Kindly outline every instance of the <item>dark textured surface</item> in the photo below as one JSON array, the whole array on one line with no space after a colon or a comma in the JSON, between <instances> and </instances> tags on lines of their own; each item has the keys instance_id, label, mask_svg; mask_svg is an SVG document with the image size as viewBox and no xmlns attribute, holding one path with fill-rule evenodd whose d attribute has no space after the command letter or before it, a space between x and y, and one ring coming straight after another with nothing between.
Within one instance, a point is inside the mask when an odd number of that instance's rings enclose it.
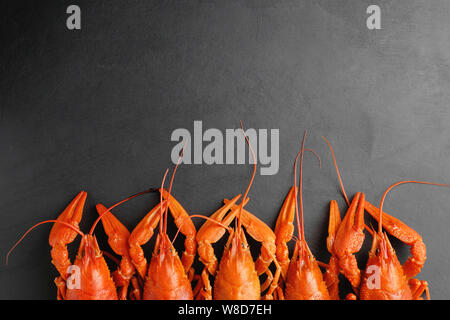
<instances>
[{"instance_id":1,"label":"dark textured surface","mask_svg":"<svg viewBox=\"0 0 450 320\"><path fill-rule=\"evenodd\" d=\"M382 10L382 30L370 31L365 27L366 7L374 1L254 1L100 1L75 1L82 8L82 31L68 31L65 26L67 2L15 1L14 6L3 3L1 24L4 39L0 51L0 147L0 254L2 258L24 230L40 220L55 218L81 188L89 192L82 227L86 232L96 216L94 205L101 201L107 205L160 182L163 173L170 163L170 133L177 128L192 128L194 120L202 120L204 128L237 128L241 118L248 128L280 128L280 170L276 176L256 176L248 208L272 227L292 180L292 164L304 129L310 129L307 145L321 154L324 166L320 170L311 156L305 157L304 188L306 236L312 250L320 260L328 260L325 244L329 200L338 199L342 210L346 207L340 193L328 149L319 136L326 135L333 143L348 194L363 191L371 202L378 202L384 189L396 180L411 179L450 182L449 143L450 97L450 4L446 1L377 1ZM401 187L389 196L385 208L421 233L428 248L428 260L419 278L429 281L433 298L449 298L449 189L412 185ZM29 235L15 251L8 266L0 265L0 298L55 299L53 279L57 274L50 262L48 239L50 226L42 226ZM252 169L247 165L209 166L185 165L177 173L173 194L192 213L212 213L223 199L244 191ZM156 194L127 203L116 213L131 229L157 200ZM402 262L408 254L406 245L393 241ZM367 236L365 250L371 241ZM104 237L100 227L97 235Z\"/></svg>"}]
</instances>

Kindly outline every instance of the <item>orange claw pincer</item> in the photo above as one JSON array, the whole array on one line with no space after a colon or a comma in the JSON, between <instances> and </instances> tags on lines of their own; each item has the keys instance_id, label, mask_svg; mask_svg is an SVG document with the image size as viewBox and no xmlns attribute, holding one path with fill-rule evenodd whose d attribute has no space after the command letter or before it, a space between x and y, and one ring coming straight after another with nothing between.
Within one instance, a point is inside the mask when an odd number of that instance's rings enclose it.
<instances>
[{"instance_id":1,"label":"orange claw pincer","mask_svg":"<svg viewBox=\"0 0 450 320\"><path fill-rule=\"evenodd\" d=\"M99 215L103 216L101 220L106 234L108 237L108 243L115 253L121 257L117 270L112 273L113 279L118 290L119 299L126 300L128 295L128 289L131 282L134 288L131 295L132 299L138 299L138 285L137 280L134 275L136 271L134 266L131 261L128 248L128 240L130 233L126 227L110 212L106 212L109 210L102 204L97 204L96 208Z\"/></svg>"},{"instance_id":2,"label":"orange claw pincer","mask_svg":"<svg viewBox=\"0 0 450 320\"><path fill-rule=\"evenodd\" d=\"M326 283L331 299L336 300L340 300L339 289L339 260L335 252L334 248L334 244L337 232L341 222L341 219L337 202L333 199L330 203L330 211L328 231L327 244L327 249L331 256L327 267L324 275L324 279Z\"/></svg>"},{"instance_id":3,"label":"orange claw pincer","mask_svg":"<svg viewBox=\"0 0 450 320\"><path fill-rule=\"evenodd\" d=\"M365 238L364 231L364 216L365 194L359 192L354 197L347 212L339 225L336 232L332 249L338 262L340 270L350 282L354 289L357 293L361 279L361 275L355 255L360 250ZM339 213L337 209L330 210L330 223L337 218L333 216Z\"/></svg>"},{"instance_id":4,"label":"orange claw pincer","mask_svg":"<svg viewBox=\"0 0 450 320\"><path fill-rule=\"evenodd\" d=\"M54 279L57 287L57 298L61 299L65 296L66 288L66 281L69 276L67 269L73 264L70 260L67 245L73 242L78 235L78 233L73 229L65 225L66 223L79 230L79 224L82 218L83 210L87 196L87 192L81 191L70 203L62 213L60 214L56 220L63 223L55 223L51 230L49 237L49 243L52 248L51 251L52 263L61 275Z\"/></svg>"},{"instance_id":5,"label":"orange claw pincer","mask_svg":"<svg viewBox=\"0 0 450 320\"><path fill-rule=\"evenodd\" d=\"M289 249L287 243L292 239L294 231L294 226L293 222L295 218L295 203L297 194L297 190L296 186L292 186L289 191L286 197L279 214L276 223L275 227L276 243L276 256L281 268L281 279L286 279L287 273L289 266L290 261L289 254Z\"/></svg>"}]
</instances>

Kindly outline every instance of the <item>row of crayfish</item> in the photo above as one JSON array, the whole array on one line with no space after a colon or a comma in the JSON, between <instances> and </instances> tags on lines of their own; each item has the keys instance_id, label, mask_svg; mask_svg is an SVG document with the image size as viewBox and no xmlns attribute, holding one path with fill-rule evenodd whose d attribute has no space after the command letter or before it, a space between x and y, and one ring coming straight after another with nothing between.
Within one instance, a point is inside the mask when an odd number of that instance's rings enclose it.
<instances>
[{"instance_id":1,"label":"row of crayfish","mask_svg":"<svg viewBox=\"0 0 450 320\"><path fill-rule=\"evenodd\" d=\"M58 299L220 299L340 299L339 280L341 274L349 281L353 292L346 295L346 299L417 299L430 298L427 282L415 279L426 261L426 248L419 234L396 218L382 211L383 202L388 191L401 184L412 183L445 186L449 185L415 181L400 181L386 190L378 208L367 201L363 192L358 192L350 202L345 192L330 143L324 138L330 148L343 195L348 205L348 209L342 220L336 200L331 201L328 232L326 244L331 256L327 264L316 260L306 242L303 223L302 172L304 151L311 152L320 159L313 150L305 148L306 131L300 149L295 159L294 182L281 208L274 231L254 215L243 208L249 202L247 196L256 173L256 161L251 145L245 135L255 163L252 177L244 195L224 200L224 205L209 217L198 215L189 215L179 202L171 195L173 181L182 153L173 171L168 190L163 187L168 171L164 174L161 187L136 194L108 208L101 204L96 205L99 216L86 235L79 228L87 192L81 191L56 220L43 221L29 229L11 250L36 226L46 223L54 223L49 238L52 262L60 274L55 280ZM159 191L160 201L139 223L131 233L110 210L131 199L151 191ZM166 231L169 211L179 231L185 236L184 249L181 259ZM360 271L355 255L362 247L366 230L373 239L366 268ZM411 256L403 265L399 261L387 235L393 236L411 247ZM109 245L117 257L100 249L94 234L95 227L100 220L103 225ZM75 261L71 262L67 247L80 234L81 242ZM219 262L215 254L213 245L223 237L228 232L228 239ZM254 261L247 240L248 235L262 245L258 258ZM152 237L158 231L151 259L147 260L142 248ZM367 227L364 221L365 211L378 221L378 230ZM196 274L192 266L197 254L204 267L200 274ZM103 256L109 257L118 264L116 270L111 272ZM192 221L195 216L206 220L197 231ZM288 242L295 239L294 252L289 252ZM297 163L300 158L299 182L297 186ZM294 237L295 221L298 235Z\"/></svg>"}]
</instances>

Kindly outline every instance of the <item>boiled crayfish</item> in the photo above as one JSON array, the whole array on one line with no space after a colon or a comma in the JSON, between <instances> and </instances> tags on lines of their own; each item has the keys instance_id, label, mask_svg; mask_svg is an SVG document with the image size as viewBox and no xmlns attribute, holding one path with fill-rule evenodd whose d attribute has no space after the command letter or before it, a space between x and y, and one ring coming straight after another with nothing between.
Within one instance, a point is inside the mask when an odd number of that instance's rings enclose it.
<instances>
[{"instance_id":1,"label":"boiled crayfish","mask_svg":"<svg viewBox=\"0 0 450 320\"><path fill-rule=\"evenodd\" d=\"M283 205L276 223L275 231L277 239L277 257L282 269L282 279L276 292L279 299L300 300L321 300L338 299L338 285L336 268L331 270L326 264L325 281L319 266L319 262L315 258L307 244L305 239L303 217L302 181L303 163L303 154L305 150L306 131L302 143L302 147L295 160L294 185L290 190ZM297 222L298 237L295 242L295 247L293 255L289 260L289 251L286 243L293 237L294 226L293 225L294 215ZM299 186L297 189L296 180L297 161L300 155L300 171ZM299 214L299 206L300 208L300 217Z\"/></svg>"},{"instance_id":2,"label":"boiled crayfish","mask_svg":"<svg viewBox=\"0 0 450 320\"><path fill-rule=\"evenodd\" d=\"M379 209L367 201L363 193L356 194L345 216L337 229L334 241L333 249L338 260L339 269L351 283L355 293L347 295L347 299L354 299L358 297L363 300L383 299L387 300L410 299L420 299L424 292L429 300L430 296L427 283L414 278L421 270L426 260L426 248L421 236L414 230L398 219L382 211L382 207L387 193L393 188L401 184L410 183L450 187L450 185L430 182L410 181L400 181L388 188L383 195ZM355 255L360 249L364 240L364 227L374 236L366 267L362 277L357 262ZM386 233L382 231L384 229L393 236L410 246L412 257L409 257L405 263L401 265ZM370 230L364 223L364 211L368 212L378 223L378 231ZM330 148L342 192L348 204L348 198L345 192L331 144L324 138ZM330 221L340 219L338 209L330 213Z\"/></svg>"},{"instance_id":3,"label":"boiled crayfish","mask_svg":"<svg viewBox=\"0 0 450 320\"><path fill-rule=\"evenodd\" d=\"M198 298L202 299L229 300L238 300L242 299L259 300L263 291L268 290L263 296L264 299L273 299L273 293L277 286L281 270L275 256L276 249L274 232L263 222L251 213L243 209L248 200L247 196L256 172L256 159L248 139L244 131L241 122L241 127L252 154L254 162L254 168L252 177L239 206L234 205L241 195L236 196L231 200L225 200L225 205L209 217L228 227L235 220L235 229L227 229L230 233L219 264L211 244L218 241L225 233L225 228L210 221L206 221L199 230L197 234L198 250L200 260L205 266L201 278L203 282L203 287L198 294ZM262 243L261 254L254 263L243 227L252 238ZM213 294L209 279L209 275L215 275ZM277 268L273 276L268 266L273 262ZM266 281L261 286L259 276L265 273L267 277Z\"/></svg>"}]
</instances>

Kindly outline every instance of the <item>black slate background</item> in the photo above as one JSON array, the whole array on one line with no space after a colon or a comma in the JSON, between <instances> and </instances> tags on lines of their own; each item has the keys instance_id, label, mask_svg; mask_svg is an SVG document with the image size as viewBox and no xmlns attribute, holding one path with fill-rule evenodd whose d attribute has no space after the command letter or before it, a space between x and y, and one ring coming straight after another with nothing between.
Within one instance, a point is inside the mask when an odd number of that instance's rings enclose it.
<instances>
[{"instance_id":1,"label":"black slate background","mask_svg":"<svg viewBox=\"0 0 450 320\"><path fill-rule=\"evenodd\" d=\"M203 128L238 128L241 119L247 127L280 129L280 171L274 176L256 176L248 208L272 227L292 180L293 162L304 129L310 130L307 145L321 154L324 166L320 170L311 156L305 157L304 188L306 238L314 254L322 261L328 260L325 244L329 200L337 199L343 211L346 207L340 193L328 149L319 136L325 135L333 142L347 192L364 191L371 202L377 202L386 187L400 179L416 179L450 183L449 143L450 97L450 3L444 0L350 1L303 0L258 1L7 1L1 3L0 95L0 299L55 299L53 280L57 273L50 261L48 238L50 226L42 226L27 237L12 255L8 266L4 266L3 257L25 229L42 220L55 218L81 189L89 191L82 227L86 232L96 217L95 203L111 204L129 195L160 183L163 172L170 164L171 132L177 128L192 129L194 120L203 120ZM428 260L419 278L429 281L432 299L449 299L449 189L408 184L389 195L385 208L421 233L428 248ZM203 165L183 165L177 173L173 193L189 212L208 214L219 208L222 199L243 192L251 173L250 165L209 166ZM130 230L157 201L155 194L128 203L115 212ZM82 31L70 31L65 28L66 8L70 4L80 5L82 12ZM382 30L370 31L365 27L366 9L369 4L379 4L382 10ZM408 254L408 247L392 240L403 262ZM368 235L361 256L361 268L371 240ZM96 231L103 247L107 247L101 227ZM145 248L150 256L151 245Z\"/></svg>"}]
</instances>

